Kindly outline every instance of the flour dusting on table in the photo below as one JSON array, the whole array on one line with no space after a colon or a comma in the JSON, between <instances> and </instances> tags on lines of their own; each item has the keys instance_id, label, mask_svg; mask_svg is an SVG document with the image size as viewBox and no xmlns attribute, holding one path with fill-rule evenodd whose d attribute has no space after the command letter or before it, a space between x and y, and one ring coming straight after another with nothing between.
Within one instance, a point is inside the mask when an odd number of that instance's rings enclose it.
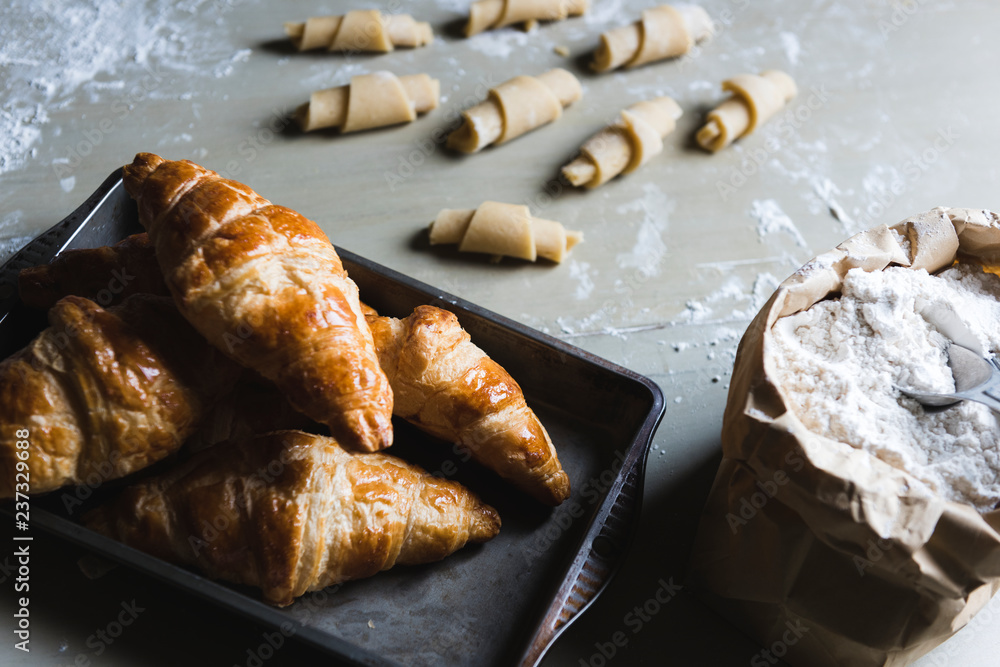
<instances>
[{"instance_id":1,"label":"flour dusting on table","mask_svg":"<svg viewBox=\"0 0 1000 667\"><path fill-rule=\"evenodd\" d=\"M750 214L757 222L757 232L762 242L766 236L777 233L784 233L792 237L798 246L808 250L808 245L796 225L791 219L780 207L776 200L772 199L756 200L751 205Z\"/></svg>"},{"instance_id":2,"label":"flour dusting on table","mask_svg":"<svg viewBox=\"0 0 1000 667\"><path fill-rule=\"evenodd\" d=\"M209 0L153 0L141 3L116 3L88 0L71 3L44 3L21 0L6 3L5 19L0 24L0 77L6 94L0 112L0 174L21 168L31 156L52 114L82 98L104 107L108 118L117 118L135 98L155 97L156 91L177 75L217 77L230 76L250 56L250 49L234 49L224 26L215 35L207 36L203 26L231 11L230 5Z\"/></svg>"}]
</instances>

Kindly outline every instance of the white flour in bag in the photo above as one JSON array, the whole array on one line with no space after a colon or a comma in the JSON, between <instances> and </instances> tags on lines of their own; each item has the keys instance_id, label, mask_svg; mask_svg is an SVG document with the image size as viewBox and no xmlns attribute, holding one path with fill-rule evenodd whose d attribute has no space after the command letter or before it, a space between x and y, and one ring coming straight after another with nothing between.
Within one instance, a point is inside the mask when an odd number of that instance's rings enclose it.
<instances>
[{"instance_id":1,"label":"white flour in bag","mask_svg":"<svg viewBox=\"0 0 1000 667\"><path fill-rule=\"evenodd\" d=\"M971 265L958 265L933 276L925 272L895 267L880 271L851 270L845 279L841 298L819 302L806 311L777 321L772 330L773 346L764 350L776 362L776 378L792 410L812 432L858 447L896 467L907 471L948 499L971 504L981 511L992 510L1000 500L1000 419L986 406L967 401L939 413L926 413L917 402L900 394L895 385L939 393L955 390L945 351L948 340L919 314L932 303L949 304L979 340L983 350L1000 351L1000 278Z\"/></svg>"}]
</instances>

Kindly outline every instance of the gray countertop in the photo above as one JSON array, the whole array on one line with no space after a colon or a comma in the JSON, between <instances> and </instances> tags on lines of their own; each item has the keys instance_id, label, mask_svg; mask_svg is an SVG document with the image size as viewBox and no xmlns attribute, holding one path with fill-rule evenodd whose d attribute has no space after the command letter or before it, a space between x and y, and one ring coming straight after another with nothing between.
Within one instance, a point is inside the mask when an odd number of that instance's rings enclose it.
<instances>
[{"instance_id":1,"label":"gray countertop","mask_svg":"<svg viewBox=\"0 0 1000 667\"><path fill-rule=\"evenodd\" d=\"M140 150L193 160L240 181L317 221L338 245L649 376L663 388L668 408L649 456L640 526L624 568L604 594L556 643L543 664L747 664L760 649L685 590L637 626L633 610L654 596L663 581L682 581L695 526L719 459L719 432L733 360L741 333L776 285L807 260L864 228L939 206L998 208L996 164L1000 4L986 0L951 2L868 0L703 0L721 30L691 58L600 76L587 73L584 60L603 30L632 20L652 1L594 0L589 16L541 26L530 34L508 29L465 40L453 35L468 0L417 0L404 10L433 24L438 39L427 48L375 56L292 54L282 38L281 22L364 7L401 11L396 0L272 3L255 0L14 2L0 9L0 76L6 93L0 108L0 259L69 213L113 171ZM9 632L0 646L0 665L251 664L266 632L120 567L97 581L85 580L75 566L80 551L51 539L37 540L32 563L32 653L15 652ZM421 231L441 208L472 208L485 199L529 204L536 214L584 231L586 238L562 265L471 261L429 249ZM556 66L578 73L586 93L558 122L509 144L459 158L426 140L492 84ZM344 136L329 133L299 134L285 130L285 114L317 90L378 69L430 74L442 81L442 108L405 126ZM569 192L552 180L579 145L627 104L661 94L672 95L686 111L662 154L637 172L590 192ZM773 68L793 74L801 91L789 107L797 121L772 125L714 156L693 148L692 136L727 76ZM918 665L993 666L1000 643L1000 602ZM319 664L320 654L289 641L263 664ZM95 638L132 600L143 609L113 642ZM619 631L627 640L609 661L601 654ZM0 571L5 611L11 607L9 574Z\"/></svg>"}]
</instances>

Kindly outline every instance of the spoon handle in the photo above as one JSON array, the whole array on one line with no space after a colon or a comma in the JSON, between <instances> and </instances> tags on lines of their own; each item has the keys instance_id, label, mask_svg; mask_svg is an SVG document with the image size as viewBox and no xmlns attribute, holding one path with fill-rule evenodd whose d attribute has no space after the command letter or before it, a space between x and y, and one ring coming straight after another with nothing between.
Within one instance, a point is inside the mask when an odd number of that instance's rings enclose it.
<instances>
[{"instance_id":1,"label":"spoon handle","mask_svg":"<svg viewBox=\"0 0 1000 667\"><path fill-rule=\"evenodd\" d=\"M1000 371L996 367L995 362L993 362L992 373L989 380L973 391L963 392L957 395L986 405L991 408L994 412L1000 413Z\"/></svg>"}]
</instances>

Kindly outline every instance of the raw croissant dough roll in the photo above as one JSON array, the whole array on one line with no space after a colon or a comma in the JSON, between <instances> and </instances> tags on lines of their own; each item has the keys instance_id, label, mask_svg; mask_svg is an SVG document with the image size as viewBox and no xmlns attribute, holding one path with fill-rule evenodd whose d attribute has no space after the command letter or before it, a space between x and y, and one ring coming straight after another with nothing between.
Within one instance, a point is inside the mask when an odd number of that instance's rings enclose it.
<instances>
[{"instance_id":1,"label":"raw croissant dough roll","mask_svg":"<svg viewBox=\"0 0 1000 667\"><path fill-rule=\"evenodd\" d=\"M641 19L635 23L608 31L601 35L601 43L595 52L591 68L598 72L605 72L623 66L629 68L685 54L697 43L711 35L713 31L712 21L704 9L693 5L663 6L643 10Z\"/></svg>"},{"instance_id":2,"label":"raw croissant dough roll","mask_svg":"<svg viewBox=\"0 0 1000 667\"><path fill-rule=\"evenodd\" d=\"M734 94L708 114L706 123L696 134L697 143L713 153L726 147L734 141L750 133L774 115L797 94L796 84L788 74L775 70L768 70L759 75L741 74L723 82L721 88Z\"/></svg>"},{"instance_id":3,"label":"raw croissant dough roll","mask_svg":"<svg viewBox=\"0 0 1000 667\"><path fill-rule=\"evenodd\" d=\"M559 118L563 108L580 99L582 91L579 81L566 70L555 68L537 77L519 76L503 83L489 91L489 97L486 101L463 112L463 124L448 137L447 147L467 153L476 152L493 143L500 144Z\"/></svg>"},{"instance_id":4,"label":"raw croissant dough roll","mask_svg":"<svg viewBox=\"0 0 1000 667\"><path fill-rule=\"evenodd\" d=\"M50 327L42 331L28 346L0 363L0 498L14 496L17 429L29 429L30 493L42 493L70 484L98 484L130 474L176 452L188 436L194 432L212 405L232 388L241 369L205 341L179 314L171 298L136 294L110 311L83 297L67 296L49 310Z\"/></svg>"},{"instance_id":5,"label":"raw croissant dough roll","mask_svg":"<svg viewBox=\"0 0 1000 667\"><path fill-rule=\"evenodd\" d=\"M533 217L527 206L486 201L476 209L443 209L429 227L431 245L442 244L459 244L459 251L487 253L496 256L507 256L534 261L540 256L558 263L564 259L571 248L583 240L582 232L566 230L561 223Z\"/></svg>"},{"instance_id":6,"label":"raw croissant dough roll","mask_svg":"<svg viewBox=\"0 0 1000 667\"><path fill-rule=\"evenodd\" d=\"M296 112L296 119L304 132L330 127L339 127L342 133L352 132L412 121L420 114L437 108L439 101L440 83L426 74L409 75L400 77L386 71L380 71L352 77L350 84L314 92L309 102L299 107Z\"/></svg>"},{"instance_id":7,"label":"raw croissant dough roll","mask_svg":"<svg viewBox=\"0 0 1000 667\"><path fill-rule=\"evenodd\" d=\"M349 454L334 439L295 431L278 431L245 441L214 446L161 476L130 487L112 502L84 515L84 523L94 530L167 561L196 567L211 577L261 588L265 602L284 607L305 593L345 581L368 577L399 564L417 564L438 561L471 542L486 542L498 534L501 521L496 511L459 483L433 476L413 465L383 453Z\"/></svg>"},{"instance_id":8,"label":"raw croissant dough roll","mask_svg":"<svg viewBox=\"0 0 1000 667\"><path fill-rule=\"evenodd\" d=\"M380 368L371 333L360 307L357 288L347 275L333 246L318 225L288 208L273 205L249 188L188 161L167 161L155 155L141 152L124 171L124 186L138 204L140 221L155 244L157 260L181 313L215 346L277 384L296 408L318 422L324 423L345 446L376 451L392 443L392 396L388 381Z\"/></svg>"},{"instance_id":9,"label":"raw croissant dough roll","mask_svg":"<svg viewBox=\"0 0 1000 667\"><path fill-rule=\"evenodd\" d=\"M634 104L623 110L618 121L592 137L581 147L581 155L562 168L562 173L572 185L596 188L621 173L630 173L663 151L663 137L674 131L677 119L681 117L683 111L671 97L660 97L655 99Z\"/></svg>"},{"instance_id":10,"label":"raw croissant dough roll","mask_svg":"<svg viewBox=\"0 0 1000 667\"><path fill-rule=\"evenodd\" d=\"M478 462L545 504L558 505L569 496L570 482L558 459L556 451L544 427L526 403L519 385L504 369L473 343L453 313L431 306L419 306L405 319L381 317L371 309L367 313L382 366L390 380L394 394L394 413L433 435L463 447Z\"/></svg>"},{"instance_id":11,"label":"raw croissant dough roll","mask_svg":"<svg viewBox=\"0 0 1000 667\"><path fill-rule=\"evenodd\" d=\"M403 14L384 14L377 10L352 10L341 16L310 17L305 23L284 23L284 29L298 51L325 48L330 51L356 51L391 52L396 47L419 47L433 42L433 32L429 23L416 21L412 16Z\"/></svg>"},{"instance_id":12,"label":"raw croissant dough roll","mask_svg":"<svg viewBox=\"0 0 1000 667\"><path fill-rule=\"evenodd\" d=\"M495 29L523 22L526 29L530 29L539 20L552 21L563 20L571 16L583 15L588 9L589 0L479 0L471 5L469 19L464 32L468 38L486 30Z\"/></svg>"}]
</instances>

